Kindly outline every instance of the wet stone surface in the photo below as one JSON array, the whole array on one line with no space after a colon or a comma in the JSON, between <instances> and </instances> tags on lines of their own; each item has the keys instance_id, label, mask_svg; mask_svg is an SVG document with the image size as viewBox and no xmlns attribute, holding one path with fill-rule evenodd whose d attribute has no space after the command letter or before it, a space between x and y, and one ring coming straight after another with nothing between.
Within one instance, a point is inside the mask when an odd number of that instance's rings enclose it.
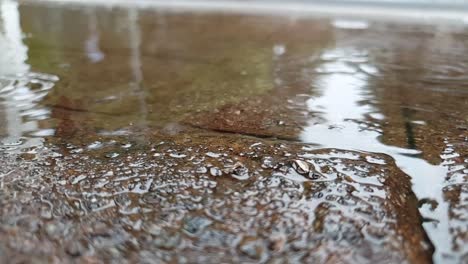
<instances>
[{"instance_id":1,"label":"wet stone surface","mask_svg":"<svg viewBox=\"0 0 468 264\"><path fill-rule=\"evenodd\" d=\"M433 263L468 263L468 95L467 90L468 42L467 25L455 25L347 19L339 17L285 16L200 12L173 12L169 10L56 5L0 1L0 201L0 262L14 263L221 263Z\"/></svg>"},{"instance_id":2,"label":"wet stone surface","mask_svg":"<svg viewBox=\"0 0 468 264\"><path fill-rule=\"evenodd\" d=\"M107 147L93 148L58 142L51 148L36 149L35 159L2 154L1 179L1 238L2 259L17 262L33 258L39 261L121 262L124 257L127 261L149 262L154 261L190 263L215 262L337 262L346 263L379 261L423 263L430 260L431 245L420 226L420 220L416 206L417 200L411 190L410 179L397 168L388 156L331 149L313 151L304 145L235 137L209 135L202 137L154 137L149 145L129 142L124 138L99 138ZM108 152L120 154L109 157Z\"/></svg>"}]
</instances>

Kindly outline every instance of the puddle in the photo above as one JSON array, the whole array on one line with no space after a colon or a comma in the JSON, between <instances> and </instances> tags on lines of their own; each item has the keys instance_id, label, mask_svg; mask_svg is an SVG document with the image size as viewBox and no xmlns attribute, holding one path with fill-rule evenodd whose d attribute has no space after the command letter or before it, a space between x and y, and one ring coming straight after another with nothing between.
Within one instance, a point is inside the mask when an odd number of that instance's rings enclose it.
<instances>
[{"instance_id":1,"label":"puddle","mask_svg":"<svg viewBox=\"0 0 468 264\"><path fill-rule=\"evenodd\" d=\"M305 128L300 137L304 142L313 143L323 147L346 149L376 153L384 153L394 158L397 165L412 178L413 190L419 199L432 199L439 205L433 210L421 210L423 217L437 221L437 224L429 223L425 224L426 231L436 247L435 260L442 261L443 250L450 247L451 239L448 223L448 202L444 200L442 189L443 189L447 170L443 165L432 165L420 157L421 150L402 148L384 144L379 139L383 133L378 124L367 124L367 116L374 116L378 113L379 119L385 120L385 116L376 108L362 102L376 100L369 92L369 78L378 73L376 67L370 64L368 54L354 50L338 49L325 50L320 58L324 63L317 69L322 75L312 85L321 96L313 97L307 101L308 110L318 115L313 118ZM363 68L367 69L372 75L359 71Z\"/></svg>"},{"instance_id":2,"label":"puddle","mask_svg":"<svg viewBox=\"0 0 468 264\"><path fill-rule=\"evenodd\" d=\"M0 48L7 51L0 54L0 168L1 234L8 243L0 243L0 251L19 261L34 257L41 261L118 261L123 258L137 261L154 260L180 262L266 262L274 260L297 262L373 262L385 258L392 262L429 263L454 263L467 261L467 163L468 93L465 86L468 67L466 25L398 23L338 17L283 16L203 12L173 12L165 9L24 4L6 0L0 3Z\"/></svg>"},{"instance_id":3,"label":"puddle","mask_svg":"<svg viewBox=\"0 0 468 264\"><path fill-rule=\"evenodd\" d=\"M2 26L0 46L4 52L0 58L0 107L4 121L1 122L3 128L0 132L2 138L0 148L4 148L10 150L18 149L19 147L26 148L40 144L41 140L40 137L49 136L53 135L53 129L41 129L39 123L43 120L50 118L50 109L42 106L39 103L48 93L58 79L55 75L30 72L30 66L26 63L28 48L23 42L23 33L20 26L20 17L18 9L18 4L12 1L6 1L1 3ZM15 144L11 142L21 142L21 144Z\"/></svg>"}]
</instances>

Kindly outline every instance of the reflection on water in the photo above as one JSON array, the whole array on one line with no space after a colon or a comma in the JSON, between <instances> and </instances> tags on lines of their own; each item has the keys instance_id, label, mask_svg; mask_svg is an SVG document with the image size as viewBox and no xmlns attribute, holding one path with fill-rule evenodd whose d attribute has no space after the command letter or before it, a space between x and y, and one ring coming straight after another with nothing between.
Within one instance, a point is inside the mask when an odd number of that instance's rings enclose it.
<instances>
[{"instance_id":1,"label":"reflection on water","mask_svg":"<svg viewBox=\"0 0 468 264\"><path fill-rule=\"evenodd\" d=\"M458 247L459 226L462 221L456 214L460 212L448 197L452 179L466 178L466 173L461 172L466 168L466 161L452 159L449 163L431 158L430 162L425 159L430 151L430 144L448 144L444 138L433 140L428 144L424 143L424 134L431 130L435 123L444 123L425 111L449 111L451 105L440 103L441 94L423 93L409 97L396 97L402 94L407 95L412 92L436 89L439 93L443 88L447 96L455 92L461 100L453 100L466 108L466 95L463 91L457 72L465 67L465 63L450 62L450 59L458 48L456 42L450 42L450 35L440 39L443 30L438 29L435 38L429 42L438 48L425 47L431 54L420 52L423 58L411 57L410 61L402 60L400 65L389 64L386 60L380 61L374 53L375 47L354 43L350 39L350 35L338 30L336 48L323 52L319 60L322 64L315 70L322 75L313 81L312 85L318 94L307 101L309 110L315 114L301 135L302 140L321 146L384 153L393 157L400 168L412 177L413 190L421 202L420 212L426 220L424 227L436 249L434 260L441 263L448 261L458 262L463 258L463 254L455 255L450 251ZM463 152L465 148L466 134L462 132L457 150ZM454 71L439 75L434 73L442 66L446 69L450 68ZM402 125L396 106L391 104L401 104L401 114L404 122ZM457 164L456 177L451 175L452 168L448 164ZM418 49L393 43L394 46L404 47L401 54L408 54L404 49ZM398 134L402 138L399 142L388 139L395 138L394 134ZM421 67L413 63L421 60L426 64ZM395 102L385 101L385 97L396 98ZM418 121L418 117L431 122L430 126L424 121ZM440 157L444 158L443 149L439 149ZM394 75L389 73L394 66L395 71ZM452 147L453 155L460 157ZM439 46L444 40L446 47ZM347 28L338 23L338 28ZM362 29L365 27L354 27L354 29ZM377 46L386 46L382 42ZM396 132L402 129L405 133ZM415 110L419 107L428 108ZM401 66L401 71L395 70ZM467 115L464 109L462 115ZM408 64L414 65L409 69ZM460 185L460 180L455 180ZM365 48L357 48L361 45Z\"/></svg>"},{"instance_id":2,"label":"reflection on water","mask_svg":"<svg viewBox=\"0 0 468 264\"><path fill-rule=\"evenodd\" d=\"M97 26L97 18L95 12L90 11L89 18L89 36L85 44L85 48L88 57L91 62L96 63L104 59L105 55L100 49L99 44L99 34Z\"/></svg>"},{"instance_id":3,"label":"reflection on water","mask_svg":"<svg viewBox=\"0 0 468 264\"><path fill-rule=\"evenodd\" d=\"M320 59L324 62L317 70L321 75L312 85L319 91L320 95L309 99L307 103L309 110L318 115L309 122L300 137L305 142L314 143L322 147L345 149L387 154L393 157L400 168L406 173L412 177L413 190L419 199L434 199L438 204L437 208L430 210L423 206L422 216L437 222L426 224L426 231L436 247L436 260L441 261L443 250L450 247L450 239L448 223L448 205L441 194L447 171L443 166L432 165L417 155L420 151L385 145L379 139L382 134L381 128L375 124L368 124L367 117L372 116L382 120L386 118L375 108L363 102L375 99L368 89L368 79L378 74L378 69L372 65L366 51L338 49L324 51Z\"/></svg>"},{"instance_id":4,"label":"reflection on water","mask_svg":"<svg viewBox=\"0 0 468 264\"><path fill-rule=\"evenodd\" d=\"M1 75L13 74L26 72L29 68L25 62L27 58L27 48L22 41L22 32L20 26L20 18L18 9L18 5L16 2L7 0L8 1L2 1L1 6L0 19L2 27L0 29L1 34L0 37L0 47L2 51L0 59L0 71Z\"/></svg>"},{"instance_id":5,"label":"reflection on water","mask_svg":"<svg viewBox=\"0 0 468 264\"><path fill-rule=\"evenodd\" d=\"M44 98L52 87L57 78L53 75L33 73L29 72L29 66L26 62L27 58L27 48L23 41L23 35L20 25L20 17L17 3L13 1L7 0L0 3L1 12L0 47L1 52L0 57L0 104L4 110L0 113L6 118L0 125L6 129L6 132L0 130L2 139L1 148L14 149L21 145L23 147L36 145L40 142L39 138L31 138L27 140L23 136L27 135L40 137L53 135L53 129L41 129L38 124L39 121L50 117L50 110L46 108L39 106L38 102Z\"/></svg>"},{"instance_id":6,"label":"reflection on water","mask_svg":"<svg viewBox=\"0 0 468 264\"><path fill-rule=\"evenodd\" d=\"M24 185L15 183L15 162L1 155L0 187L31 203L19 205L30 210L41 207L41 217L58 225L44 231L50 237L53 232L69 224L75 231L72 239L82 234L78 222L89 216L92 227L79 243L86 244L65 251L72 257L99 252L114 260L135 253L144 260L147 255L166 260L190 257L199 248L231 253L218 260L264 261L276 258L301 262L364 262L387 258L394 262L423 261L433 252L423 235L422 225L435 247L434 259L439 263L463 261L466 257L467 107L466 74L468 66L465 29L434 26L406 25L340 18L335 20L309 18L169 12L119 8L113 9L18 5L11 1L2 1L0 47L8 51L0 54L0 113L2 150L40 145L39 139L47 138L49 152L41 163L39 180L19 177ZM20 225L13 205L17 200L6 199L4 222ZM419 210L425 221L421 225L416 202L407 177L394 165L393 160L403 172L411 176L412 190L420 200ZM32 194L14 188L38 188ZM26 235L36 226L27 222ZM197 253L197 260L212 257ZM49 228L45 220L37 228Z\"/></svg>"}]
</instances>

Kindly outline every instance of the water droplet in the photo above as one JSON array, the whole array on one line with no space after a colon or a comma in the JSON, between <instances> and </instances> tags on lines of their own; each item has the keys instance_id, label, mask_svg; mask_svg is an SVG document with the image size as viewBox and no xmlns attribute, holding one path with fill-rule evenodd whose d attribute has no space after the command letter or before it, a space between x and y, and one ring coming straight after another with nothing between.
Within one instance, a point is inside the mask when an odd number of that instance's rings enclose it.
<instances>
[{"instance_id":1,"label":"water droplet","mask_svg":"<svg viewBox=\"0 0 468 264\"><path fill-rule=\"evenodd\" d=\"M218 158L222 155L221 154L212 152L208 152L207 151L206 156L214 158Z\"/></svg>"},{"instance_id":2,"label":"water droplet","mask_svg":"<svg viewBox=\"0 0 468 264\"><path fill-rule=\"evenodd\" d=\"M94 150L97 149L101 148L103 146L102 142L98 141L93 142L92 144L88 145L88 149Z\"/></svg>"},{"instance_id":3,"label":"water droplet","mask_svg":"<svg viewBox=\"0 0 468 264\"><path fill-rule=\"evenodd\" d=\"M296 171L298 173L302 175L308 174L310 171L310 167L309 163L306 162L302 160L294 160L292 166Z\"/></svg>"},{"instance_id":4,"label":"water droplet","mask_svg":"<svg viewBox=\"0 0 468 264\"><path fill-rule=\"evenodd\" d=\"M273 50L273 51L276 56L280 56L284 54L286 52L286 48L285 46L281 44L276 44L278 45L274 45Z\"/></svg>"},{"instance_id":5,"label":"water droplet","mask_svg":"<svg viewBox=\"0 0 468 264\"><path fill-rule=\"evenodd\" d=\"M210 170L210 174L213 176L218 177L216 176L220 176L222 175L222 171L217 167L211 167Z\"/></svg>"},{"instance_id":6,"label":"water droplet","mask_svg":"<svg viewBox=\"0 0 468 264\"><path fill-rule=\"evenodd\" d=\"M196 173L202 174L207 173L208 169L206 167L202 166L203 167L199 167L196 169Z\"/></svg>"},{"instance_id":7,"label":"water droplet","mask_svg":"<svg viewBox=\"0 0 468 264\"><path fill-rule=\"evenodd\" d=\"M188 156L184 154L174 153L170 153L170 155L169 153L170 157L177 158L184 158Z\"/></svg>"},{"instance_id":8,"label":"water droplet","mask_svg":"<svg viewBox=\"0 0 468 264\"><path fill-rule=\"evenodd\" d=\"M112 153L108 153L104 156L106 157L109 158L115 158L119 156L121 154L114 152L110 152Z\"/></svg>"}]
</instances>

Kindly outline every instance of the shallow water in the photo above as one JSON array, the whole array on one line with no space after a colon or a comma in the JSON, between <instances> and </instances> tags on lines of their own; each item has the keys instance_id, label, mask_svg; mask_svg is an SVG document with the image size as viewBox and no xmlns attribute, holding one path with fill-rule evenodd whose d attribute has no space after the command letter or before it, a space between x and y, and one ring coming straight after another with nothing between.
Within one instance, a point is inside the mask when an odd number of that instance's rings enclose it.
<instances>
[{"instance_id":1,"label":"shallow water","mask_svg":"<svg viewBox=\"0 0 468 264\"><path fill-rule=\"evenodd\" d=\"M394 158L397 165L412 178L413 190L419 198L430 198L435 200L438 204L437 208L433 210L421 211L424 217L430 218L439 222L436 228L432 223L426 225L426 231L436 247L436 259L440 260L440 254L447 254L442 250L449 247L450 236L448 222L448 202L444 201L442 191L447 170L443 165L432 165L418 155L422 152L417 150L415 146L411 148L396 147L382 143L379 138L383 131L378 127L370 130L368 124L358 122L366 122L366 116L380 120L385 120L385 116L377 108L361 102L374 99L373 95L365 94L370 76L379 74L379 70L374 66L369 64L369 58L366 52L336 48L330 51L325 51L321 57L324 61L324 65L318 67L318 71L324 76L317 79L314 84L321 91L321 95L307 100L308 109L312 112L318 113L319 117L325 120L321 122L313 118L301 134L302 141L318 144L322 147L331 147L388 154ZM359 69L364 69L364 72L359 72ZM365 29L361 25L358 29Z\"/></svg>"},{"instance_id":2,"label":"shallow water","mask_svg":"<svg viewBox=\"0 0 468 264\"><path fill-rule=\"evenodd\" d=\"M341 17L250 15L203 12L192 13L153 9L87 7L3 2L1 6L0 48L7 50L0 55L1 191L3 198L2 229L6 238L0 247L5 256L19 258L38 257L42 260L117 261L123 257L129 261L161 260L166 262L221 261L272 262L277 261L332 263L337 262L370 262L386 258L393 262L428 263L462 263L467 261L468 95L466 72L468 68L468 37L466 25L402 23ZM36 250L26 245L44 242L44 249ZM27 219L40 215L39 222ZM88 221L89 227L79 224Z\"/></svg>"}]
</instances>

